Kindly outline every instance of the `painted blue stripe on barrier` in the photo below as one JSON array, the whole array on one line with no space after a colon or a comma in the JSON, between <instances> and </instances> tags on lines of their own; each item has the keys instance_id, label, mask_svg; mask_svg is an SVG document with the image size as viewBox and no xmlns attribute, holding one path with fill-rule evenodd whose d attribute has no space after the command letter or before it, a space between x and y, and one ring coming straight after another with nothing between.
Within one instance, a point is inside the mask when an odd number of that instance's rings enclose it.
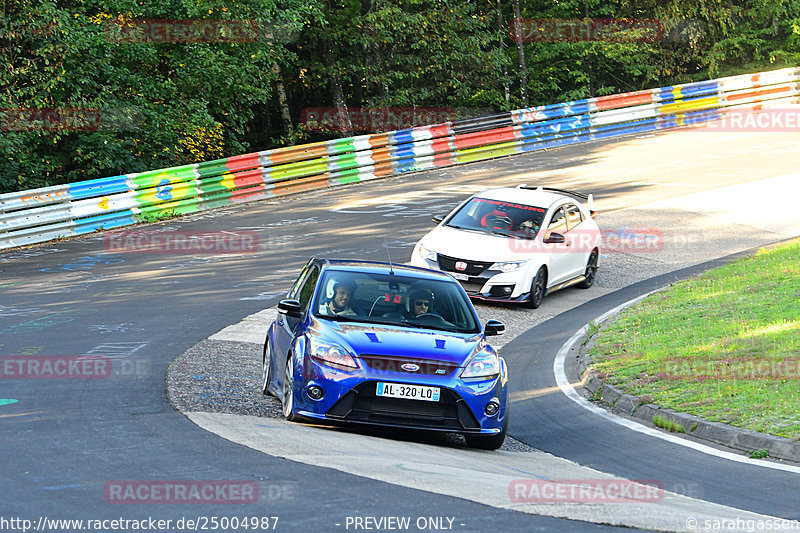
<instances>
[{"instance_id":1,"label":"painted blue stripe on barrier","mask_svg":"<svg viewBox=\"0 0 800 533\"><path fill-rule=\"evenodd\" d=\"M393 143L397 145L403 144L410 143L414 142L414 140L411 129L397 130L392 137Z\"/></svg>"},{"instance_id":2,"label":"painted blue stripe on barrier","mask_svg":"<svg viewBox=\"0 0 800 533\"><path fill-rule=\"evenodd\" d=\"M401 173L409 172L414 171L417 163L413 157L408 157L396 161L396 172Z\"/></svg>"},{"instance_id":3,"label":"painted blue stripe on barrier","mask_svg":"<svg viewBox=\"0 0 800 533\"><path fill-rule=\"evenodd\" d=\"M415 154L414 152L414 148L413 144L405 144L396 147L394 153L398 158L402 159L411 157L413 158Z\"/></svg>"},{"instance_id":4,"label":"painted blue stripe on barrier","mask_svg":"<svg viewBox=\"0 0 800 533\"><path fill-rule=\"evenodd\" d=\"M655 119L647 119L637 122L627 123L623 126L617 125L611 125L596 129L593 136L597 139L602 139L647 131L652 131L658 129Z\"/></svg>"},{"instance_id":5,"label":"painted blue stripe on barrier","mask_svg":"<svg viewBox=\"0 0 800 533\"><path fill-rule=\"evenodd\" d=\"M684 95L690 95L695 96L716 94L719 90L719 84L715 82L706 82L700 83L691 86L681 87L681 93Z\"/></svg>"},{"instance_id":6,"label":"painted blue stripe on barrier","mask_svg":"<svg viewBox=\"0 0 800 533\"><path fill-rule=\"evenodd\" d=\"M128 192L130 190L126 182L128 176L122 175L107 178L71 183L69 185L68 193L75 199L82 199L124 192Z\"/></svg>"},{"instance_id":7,"label":"painted blue stripe on barrier","mask_svg":"<svg viewBox=\"0 0 800 533\"><path fill-rule=\"evenodd\" d=\"M135 224L137 222L134 218L134 212L129 210L100 215L74 221L75 225L75 233L79 235L89 233L100 230Z\"/></svg>"},{"instance_id":8,"label":"painted blue stripe on barrier","mask_svg":"<svg viewBox=\"0 0 800 533\"><path fill-rule=\"evenodd\" d=\"M577 116L549 121L538 122L522 125L520 130L523 137L551 134L574 129L588 128L591 124L591 120L589 115L579 115Z\"/></svg>"}]
</instances>

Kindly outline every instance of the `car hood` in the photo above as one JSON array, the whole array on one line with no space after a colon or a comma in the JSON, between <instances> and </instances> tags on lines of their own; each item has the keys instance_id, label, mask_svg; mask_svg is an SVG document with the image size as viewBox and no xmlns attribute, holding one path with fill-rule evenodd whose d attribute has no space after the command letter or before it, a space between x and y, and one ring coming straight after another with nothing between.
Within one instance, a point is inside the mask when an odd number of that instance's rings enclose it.
<instances>
[{"instance_id":1,"label":"car hood","mask_svg":"<svg viewBox=\"0 0 800 533\"><path fill-rule=\"evenodd\" d=\"M324 336L327 340L343 344L350 348L356 356L367 355L377 355L410 359L420 359L454 363L462 367L471 356L485 346L485 338L481 333L471 334L459 334L435 330L421 329L375 324L363 324L329 321L325 320L319 331L324 330Z\"/></svg>"},{"instance_id":2,"label":"car hood","mask_svg":"<svg viewBox=\"0 0 800 533\"><path fill-rule=\"evenodd\" d=\"M530 253L526 253L531 244L539 241L514 238L468 230L464 230L439 226L426 235L422 240L423 245L428 249L437 253L455 258L483 262L499 262L531 259Z\"/></svg>"}]
</instances>

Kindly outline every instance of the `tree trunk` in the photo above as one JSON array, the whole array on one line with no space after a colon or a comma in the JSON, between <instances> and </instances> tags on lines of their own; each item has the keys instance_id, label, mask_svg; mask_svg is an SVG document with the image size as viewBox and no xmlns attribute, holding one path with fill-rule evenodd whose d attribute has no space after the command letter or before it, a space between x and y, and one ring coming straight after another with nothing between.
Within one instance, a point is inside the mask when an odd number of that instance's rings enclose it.
<instances>
[{"instance_id":1,"label":"tree trunk","mask_svg":"<svg viewBox=\"0 0 800 533\"><path fill-rule=\"evenodd\" d=\"M336 126L347 136L352 136L353 132L353 128L344 96L341 80L338 70L333 58L333 54L330 43L325 39L323 42L325 64L330 73L330 87L332 100L336 113Z\"/></svg>"},{"instance_id":2,"label":"tree trunk","mask_svg":"<svg viewBox=\"0 0 800 533\"><path fill-rule=\"evenodd\" d=\"M528 102L527 87L528 83L527 70L525 58L524 43L522 37L522 23L519 0L513 0L513 6L515 21L515 39L517 46L519 66L520 84L520 95L523 107L528 107Z\"/></svg>"},{"instance_id":3,"label":"tree trunk","mask_svg":"<svg viewBox=\"0 0 800 533\"><path fill-rule=\"evenodd\" d=\"M272 65L272 70L275 77L276 90L283 127L284 135L289 145L294 145L294 139L292 135L293 128L292 123L291 114L288 106L288 102L280 68L276 61Z\"/></svg>"},{"instance_id":4,"label":"tree trunk","mask_svg":"<svg viewBox=\"0 0 800 533\"><path fill-rule=\"evenodd\" d=\"M510 100L510 89L508 79L508 69L505 60L505 54L504 52L506 35L503 22L502 7L501 0L497 0L497 25L499 40L499 44L500 54L504 61L503 64L503 80L504 96L507 108L509 106Z\"/></svg>"}]
</instances>

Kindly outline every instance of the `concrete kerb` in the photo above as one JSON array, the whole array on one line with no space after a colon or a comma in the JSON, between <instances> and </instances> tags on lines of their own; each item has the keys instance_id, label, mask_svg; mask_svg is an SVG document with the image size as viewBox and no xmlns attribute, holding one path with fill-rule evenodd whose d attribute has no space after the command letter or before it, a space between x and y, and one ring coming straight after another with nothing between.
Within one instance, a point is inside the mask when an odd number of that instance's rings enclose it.
<instances>
[{"instance_id":1,"label":"concrete kerb","mask_svg":"<svg viewBox=\"0 0 800 533\"><path fill-rule=\"evenodd\" d=\"M569 348L568 357L576 361L584 389L592 400L601 402L619 412L626 414L651 427L656 427L653 423L653 416L658 416L682 427L686 435L748 453L757 450L768 450L770 458L800 463L800 443L796 440L757 432L717 422L711 422L696 416L666 408L649 402L653 400L645 395L639 397L626 393L622 390L606 382L606 376L591 368L592 359L588 352L600 326L609 322L623 310L641 301L644 297L638 297L625 303L593 322L594 327L585 326ZM666 289L667 285L646 295Z\"/></svg>"}]
</instances>

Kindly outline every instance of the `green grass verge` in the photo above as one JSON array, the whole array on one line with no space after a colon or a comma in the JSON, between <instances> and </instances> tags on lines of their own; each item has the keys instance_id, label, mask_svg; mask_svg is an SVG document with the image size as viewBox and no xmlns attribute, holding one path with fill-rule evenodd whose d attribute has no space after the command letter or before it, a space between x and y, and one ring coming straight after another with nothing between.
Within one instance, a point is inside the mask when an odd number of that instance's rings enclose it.
<instances>
[{"instance_id":1,"label":"green grass verge","mask_svg":"<svg viewBox=\"0 0 800 533\"><path fill-rule=\"evenodd\" d=\"M723 267L677 284L626 310L599 333L590 352L599 371L608 374L608 382L634 395L650 395L656 404L719 422L786 437L800 437L800 266L800 239L780 246L761 250L754 256L737 260Z\"/></svg>"}]
</instances>

